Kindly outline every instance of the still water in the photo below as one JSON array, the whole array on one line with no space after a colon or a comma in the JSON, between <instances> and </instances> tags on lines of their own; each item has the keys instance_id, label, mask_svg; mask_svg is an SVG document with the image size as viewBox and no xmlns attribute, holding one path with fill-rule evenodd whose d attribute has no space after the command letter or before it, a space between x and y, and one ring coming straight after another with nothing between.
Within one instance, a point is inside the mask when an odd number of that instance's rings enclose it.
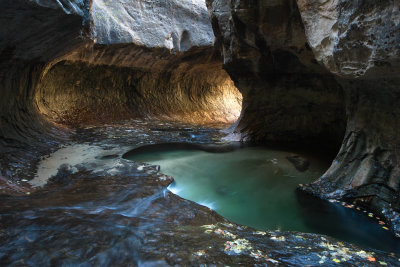
<instances>
[{"instance_id":1,"label":"still water","mask_svg":"<svg viewBox=\"0 0 400 267\"><path fill-rule=\"evenodd\" d=\"M330 162L311 155L300 155L310 162L307 171L298 171L286 157L294 155L290 152L267 149L258 147L248 147L221 153L212 153L191 148L173 147L166 148L155 146L139 153L130 153L126 155L128 159L162 166L160 171L175 178L175 182L169 186L169 190L182 197L213 209L229 220L261 230L276 229L324 234L368 248L373 248L390 252L400 253L400 240L394 237L390 232L385 230L374 220L357 211L342 207L339 203L331 203L314 198L296 191L296 187L300 184L310 183L322 175L329 166Z\"/></svg>"}]
</instances>

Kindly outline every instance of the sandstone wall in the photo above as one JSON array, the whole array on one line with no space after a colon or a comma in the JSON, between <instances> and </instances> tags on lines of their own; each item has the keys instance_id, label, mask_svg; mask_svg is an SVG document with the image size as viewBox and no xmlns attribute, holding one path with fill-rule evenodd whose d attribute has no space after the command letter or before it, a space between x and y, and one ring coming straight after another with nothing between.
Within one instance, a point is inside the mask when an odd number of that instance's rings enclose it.
<instances>
[{"instance_id":1,"label":"sandstone wall","mask_svg":"<svg viewBox=\"0 0 400 267\"><path fill-rule=\"evenodd\" d=\"M346 123L346 130L340 151L329 169L318 181L303 188L322 197L355 199L385 217L398 232L399 190L399 115L400 85L399 81L400 17L398 1L299 0L295 1L226 1L207 0L218 44L224 57L224 66L243 95L243 109L240 121L236 130L252 139L263 141L302 142L311 136L311 142L329 142L340 139Z\"/></svg>"},{"instance_id":2,"label":"sandstone wall","mask_svg":"<svg viewBox=\"0 0 400 267\"><path fill-rule=\"evenodd\" d=\"M399 133L400 129L400 110L398 104L400 100L400 9L400 1L328 1L322 2L316 1L298 0L299 8L304 22L306 35L318 61L333 73L345 90L348 121L346 135L341 149L333 165L321 179L316 183L316 187L327 187L332 196L338 195L349 194L362 199L380 211L384 206L387 216L392 208L399 210L400 171L398 147L400 143Z\"/></svg>"},{"instance_id":3,"label":"sandstone wall","mask_svg":"<svg viewBox=\"0 0 400 267\"><path fill-rule=\"evenodd\" d=\"M217 46L221 49L224 59L224 67L227 71L243 95L243 107L240 121L235 131L241 134L242 139L262 143L309 146L321 146L336 150L340 145L343 136L345 125L345 116L344 99L342 88L332 75L316 62L313 53L308 45L300 15L295 1L291 0L283 1L207 1L211 16L214 30L217 40Z\"/></svg>"},{"instance_id":4,"label":"sandstone wall","mask_svg":"<svg viewBox=\"0 0 400 267\"><path fill-rule=\"evenodd\" d=\"M219 56L213 49L214 38L205 3L201 1L144 1L60 0L7 0L0 3L2 9L0 36L0 136L1 169L0 176L21 178L17 171L27 164L26 158L35 158L58 145L59 141L68 138L69 131L60 125L53 122L76 126L88 123L101 123L136 117L149 117L154 116L200 123L231 122L239 115L241 96L224 70Z\"/></svg>"}]
</instances>

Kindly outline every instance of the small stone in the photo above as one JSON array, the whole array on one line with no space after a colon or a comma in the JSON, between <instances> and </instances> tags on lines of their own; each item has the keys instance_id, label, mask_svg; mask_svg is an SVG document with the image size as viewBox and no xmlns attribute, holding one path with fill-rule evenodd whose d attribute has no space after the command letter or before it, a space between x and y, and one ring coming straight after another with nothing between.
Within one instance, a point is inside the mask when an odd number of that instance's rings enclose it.
<instances>
[{"instance_id":1,"label":"small stone","mask_svg":"<svg viewBox=\"0 0 400 267\"><path fill-rule=\"evenodd\" d=\"M263 236L266 235L266 232L262 231L257 231L252 234L263 235Z\"/></svg>"},{"instance_id":2,"label":"small stone","mask_svg":"<svg viewBox=\"0 0 400 267\"><path fill-rule=\"evenodd\" d=\"M200 250L194 253L196 256L201 256L205 255L205 251L204 250Z\"/></svg>"},{"instance_id":3,"label":"small stone","mask_svg":"<svg viewBox=\"0 0 400 267\"><path fill-rule=\"evenodd\" d=\"M278 261L270 258L266 258L266 261L276 264L280 262Z\"/></svg>"},{"instance_id":4,"label":"small stone","mask_svg":"<svg viewBox=\"0 0 400 267\"><path fill-rule=\"evenodd\" d=\"M289 162L293 164L296 169L301 172L305 172L309 168L310 162L306 159L305 158L298 155L293 155L291 156L287 156L286 158Z\"/></svg>"}]
</instances>

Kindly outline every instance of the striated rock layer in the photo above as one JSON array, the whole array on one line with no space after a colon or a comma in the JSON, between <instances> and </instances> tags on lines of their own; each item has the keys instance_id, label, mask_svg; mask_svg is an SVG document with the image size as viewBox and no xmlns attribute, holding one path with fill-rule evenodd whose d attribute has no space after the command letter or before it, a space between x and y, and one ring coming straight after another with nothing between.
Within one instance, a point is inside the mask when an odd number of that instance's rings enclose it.
<instances>
[{"instance_id":1,"label":"striated rock layer","mask_svg":"<svg viewBox=\"0 0 400 267\"><path fill-rule=\"evenodd\" d=\"M400 176L399 153L398 149L400 142L398 134L400 130L399 110L400 90L400 3L396 1L329 1L322 3L316 1L298 0L299 8L304 22L306 35L318 61L334 74L345 91L348 121L345 138L339 153L332 166L321 179L316 182L312 189L333 197L344 196L352 197L362 200L385 216L392 219L396 230L400 233L398 226L400 220L397 214L392 211L400 211L399 191L400 187Z\"/></svg>"},{"instance_id":2,"label":"striated rock layer","mask_svg":"<svg viewBox=\"0 0 400 267\"><path fill-rule=\"evenodd\" d=\"M52 1L37 1L18 0L14 1L1 1L0 6L2 11L0 33L0 91L2 97L0 101L0 176L4 176L5 181L18 180L28 177L27 173L31 173L35 169L34 162L38 160L40 155L59 145L59 141L66 138L66 131L56 128L41 117L34 100L35 88L40 83L41 75L48 67L50 62L80 46L84 43L82 36L88 31L87 23L89 16L89 2L84 2L71 6L59 6Z\"/></svg>"},{"instance_id":3,"label":"striated rock layer","mask_svg":"<svg viewBox=\"0 0 400 267\"><path fill-rule=\"evenodd\" d=\"M233 122L238 115L241 103L241 97L222 68L219 57L212 48L214 40L206 6L203 1L174 2L155 1L151 3L144 1L128 2L95 0L91 1L79 1L20 0L16 1L2 1L1 7L5 14L2 18L1 40L0 47L1 52L2 92L7 100L1 108L2 130L0 135L4 139L14 139L25 141L24 130L31 132L38 127L37 132L43 132L43 128L40 124L40 112L53 117L58 121L67 121L62 114L70 117L80 109L93 114L97 113L102 104L115 108L114 114L120 108L137 115L167 115L176 113L178 117L184 117L185 113L191 113L205 121L215 121ZM22 129L16 125L22 123L32 124ZM107 84L106 78L118 76ZM120 93L112 93L115 87ZM126 99L121 99L122 91ZM228 97L226 102L222 97Z\"/></svg>"},{"instance_id":4,"label":"striated rock layer","mask_svg":"<svg viewBox=\"0 0 400 267\"><path fill-rule=\"evenodd\" d=\"M399 69L400 14L398 1L328 1L306 0L264 1L222 1L208 0L207 4L212 16L213 27L224 58L224 66L243 95L243 108L240 121L235 129L242 137L262 142L304 143L336 145L343 135L346 122L346 130L340 151L329 170L317 181L304 189L323 197L336 198L350 198L363 203L385 217L400 234L399 223L399 172L398 133L400 129L398 101L400 96Z\"/></svg>"},{"instance_id":5,"label":"striated rock layer","mask_svg":"<svg viewBox=\"0 0 400 267\"><path fill-rule=\"evenodd\" d=\"M77 125L84 123L94 123L107 122L136 117L156 117L202 124L217 123L231 123L235 121L240 113L242 97L227 74L221 67L221 63L212 48L197 49L178 55L171 55L167 50L147 51L143 48L129 45L124 47L110 47L96 46L84 51L65 57L69 60L60 62L48 71L37 88L35 98L40 111L50 119L64 124ZM109 57L121 57L115 61ZM102 53L98 58L96 53ZM111 62L108 66L105 62Z\"/></svg>"},{"instance_id":6,"label":"striated rock layer","mask_svg":"<svg viewBox=\"0 0 400 267\"><path fill-rule=\"evenodd\" d=\"M0 6L2 10L0 36L0 90L2 97L0 108L0 152L5 156L0 159L1 173L4 177L19 179L18 170L27 163L19 164L25 158L36 158L50 148L57 146L59 141L67 138L68 133L65 129L50 122L76 126L87 123L101 123L136 117L154 117L200 123L233 122L239 116L241 105L241 96L224 70L219 56L213 49L214 38L205 3L201 1L152 1L134 1L130 2L93 0L89 1L16 0L18 1L1 1ZM36 148L26 152L26 143Z\"/></svg>"},{"instance_id":7,"label":"striated rock layer","mask_svg":"<svg viewBox=\"0 0 400 267\"><path fill-rule=\"evenodd\" d=\"M313 53L307 43L300 15L295 2L288 0L284 1L254 1L250 3L245 1L207 1L211 13L214 31L216 33L217 43L223 53L225 68L243 95L243 107L241 117L235 130L242 135L242 139L254 141L259 143L316 145L336 149L339 145L343 135L345 124L345 112L342 89L333 76L315 61Z\"/></svg>"}]
</instances>

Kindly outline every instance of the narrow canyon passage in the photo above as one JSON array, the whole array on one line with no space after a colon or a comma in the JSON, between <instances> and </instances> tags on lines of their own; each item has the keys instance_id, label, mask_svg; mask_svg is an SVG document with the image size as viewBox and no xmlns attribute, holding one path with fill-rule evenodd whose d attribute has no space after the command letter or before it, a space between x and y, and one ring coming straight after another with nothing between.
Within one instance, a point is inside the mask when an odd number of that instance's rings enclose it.
<instances>
[{"instance_id":1,"label":"narrow canyon passage","mask_svg":"<svg viewBox=\"0 0 400 267\"><path fill-rule=\"evenodd\" d=\"M303 266L320 264L379 265L395 266L399 260L400 219L398 146L399 54L400 5L395 1L326 2L307 0L259 1L238 1L190 0L181 1L31 0L5 0L0 3L0 97L0 265L20 266L91 265L112 266L265 265Z\"/></svg>"},{"instance_id":2,"label":"narrow canyon passage","mask_svg":"<svg viewBox=\"0 0 400 267\"><path fill-rule=\"evenodd\" d=\"M131 66L107 65L103 62L99 63L86 63L84 58L77 61L62 61L53 66L42 78L36 89L35 100L41 114L50 120L60 124L73 125L98 124L133 118L162 118L166 120L196 123L196 124L231 123L235 122L240 114L242 102L242 96L222 67L218 57L212 49L193 51L174 57L162 55L157 56L152 52L146 52L154 59L151 66L138 66L132 61L128 62ZM138 48L128 46L127 51L131 52ZM117 51L108 51L113 54L121 52ZM103 53L101 49L96 47L92 49L100 49L99 53ZM158 64L162 67L154 66Z\"/></svg>"}]
</instances>

